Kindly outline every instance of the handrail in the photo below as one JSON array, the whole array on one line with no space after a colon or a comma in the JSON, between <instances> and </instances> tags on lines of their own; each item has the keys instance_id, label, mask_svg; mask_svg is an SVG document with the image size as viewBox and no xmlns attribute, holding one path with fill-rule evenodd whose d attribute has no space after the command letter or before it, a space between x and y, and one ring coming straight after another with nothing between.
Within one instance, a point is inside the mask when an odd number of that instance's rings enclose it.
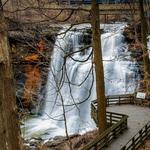
<instances>
[{"instance_id":1,"label":"handrail","mask_svg":"<svg viewBox=\"0 0 150 150\"><path fill-rule=\"evenodd\" d=\"M113 112L111 112L107 111L106 114L107 121L108 127L108 129L103 133L95 138L96 139L92 141L83 148L83 150L89 150L94 148L95 149L101 149L105 146L109 144L113 139L125 129L127 129L127 120L128 116L126 115ZM91 107L92 111L91 110L92 116L97 125L97 105L96 101L94 101L91 103Z\"/></svg>"},{"instance_id":2,"label":"handrail","mask_svg":"<svg viewBox=\"0 0 150 150\"><path fill-rule=\"evenodd\" d=\"M82 150L89 150L95 148L95 149L99 149L99 150L101 149L110 143L112 140L114 138L119 134L125 129L127 128L127 120L128 116L127 115L123 115L123 116L120 121L119 121L115 124L114 124L110 127L103 133L95 138L95 139L85 146ZM118 114L121 115L123 114Z\"/></svg>"},{"instance_id":3,"label":"handrail","mask_svg":"<svg viewBox=\"0 0 150 150\"><path fill-rule=\"evenodd\" d=\"M95 149L101 149L105 146L109 144L113 139L114 138L119 134L125 129L127 128L127 120L128 116L127 115L111 112L106 112L107 123L110 127L103 133L95 138L96 139L92 141L83 148L83 150L89 150L94 148ZM106 97L107 101L107 105L110 105L112 101L113 105L115 101L115 104L119 102L126 101L130 102L134 99L134 95L128 94L130 95L116 95L108 96ZM91 110L92 116L94 120L96 123L97 125L97 102L96 100L91 102Z\"/></svg>"},{"instance_id":4,"label":"handrail","mask_svg":"<svg viewBox=\"0 0 150 150\"><path fill-rule=\"evenodd\" d=\"M126 145L122 147L121 150L134 150L132 149L136 150L144 141L150 134L150 121L140 130L139 131L136 135L135 133L135 136L134 136L125 144Z\"/></svg>"},{"instance_id":5,"label":"handrail","mask_svg":"<svg viewBox=\"0 0 150 150\"><path fill-rule=\"evenodd\" d=\"M124 116L126 116L126 115L113 112L111 112L107 111L106 114L107 123L110 125L111 125L117 122ZM97 119L98 121L97 116L97 105L94 105L97 103L93 102L95 103L92 102L91 104L91 108L92 112L91 110L91 115L97 125Z\"/></svg>"},{"instance_id":6,"label":"handrail","mask_svg":"<svg viewBox=\"0 0 150 150\"><path fill-rule=\"evenodd\" d=\"M106 96L106 98L107 106L119 104L119 105L122 104L134 104L135 94L125 94L121 95L112 95ZM97 100L95 100L91 102L94 104L97 105Z\"/></svg>"},{"instance_id":7,"label":"handrail","mask_svg":"<svg viewBox=\"0 0 150 150\"><path fill-rule=\"evenodd\" d=\"M118 105L123 104L133 104L134 102L134 96L135 98L134 94L126 94L122 95L112 95L106 96L107 102L107 106L115 104L120 104Z\"/></svg>"},{"instance_id":8,"label":"handrail","mask_svg":"<svg viewBox=\"0 0 150 150\"><path fill-rule=\"evenodd\" d=\"M136 94L124 94L122 95L112 95L106 96L106 98L107 106L114 105L119 104L117 105L126 104L144 104L148 101L150 100L150 97L147 96L145 99L141 99L141 100L135 97ZM93 104L96 105L97 105L97 100L92 101ZM150 107L150 103L148 106Z\"/></svg>"}]
</instances>

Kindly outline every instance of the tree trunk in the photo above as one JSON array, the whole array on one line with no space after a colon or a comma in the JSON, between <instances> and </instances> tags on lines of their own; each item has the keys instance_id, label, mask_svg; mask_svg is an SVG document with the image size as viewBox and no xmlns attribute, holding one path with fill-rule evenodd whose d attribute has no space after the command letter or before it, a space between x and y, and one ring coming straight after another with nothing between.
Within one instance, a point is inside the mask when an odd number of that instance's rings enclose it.
<instances>
[{"instance_id":1,"label":"tree trunk","mask_svg":"<svg viewBox=\"0 0 150 150\"><path fill-rule=\"evenodd\" d=\"M106 120L106 102L105 93L104 76L103 66L102 55L101 45L100 34L100 29L99 12L99 6L96 1L97 0L92 0L91 16L92 34L93 43L94 59L95 66L96 80L96 91L97 95L98 109L97 116L98 114L98 123L99 131L100 135L105 129L106 131L106 125L107 127Z\"/></svg>"},{"instance_id":2,"label":"tree trunk","mask_svg":"<svg viewBox=\"0 0 150 150\"><path fill-rule=\"evenodd\" d=\"M146 80L145 84L146 83L147 94L148 93L150 92L150 86L149 84L150 80L149 82L150 76L150 63L148 50L147 45L148 28L148 27L145 15L144 9L143 0L139 0L140 17L141 19L141 27L142 35L141 33L142 39L141 43L142 41L143 60L144 64L144 74L145 72L144 79Z\"/></svg>"},{"instance_id":3,"label":"tree trunk","mask_svg":"<svg viewBox=\"0 0 150 150\"><path fill-rule=\"evenodd\" d=\"M0 3L0 138L1 136L0 143L0 149L3 150L20 150L24 149L22 147L20 135L20 131L18 122L17 117L17 111L16 106L15 91L13 77L11 63L10 65L9 51L9 47L7 35L7 26L5 22L3 14L2 5L1 0Z\"/></svg>"}]
</instances>

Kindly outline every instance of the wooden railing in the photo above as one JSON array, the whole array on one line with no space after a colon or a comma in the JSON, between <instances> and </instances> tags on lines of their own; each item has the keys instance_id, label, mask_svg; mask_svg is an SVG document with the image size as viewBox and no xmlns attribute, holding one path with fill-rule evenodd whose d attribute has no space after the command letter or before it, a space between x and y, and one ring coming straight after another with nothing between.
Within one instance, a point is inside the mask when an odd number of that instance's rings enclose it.
<instances>
[{"instance_id":1,"label":"wooden railing","mask_svg":"<svg viewBox=\"0 0 150 150\"><path fill-rule=\"evenodd\" d=\"M123 95L112 95L106 96L106 98L107 106L114 105L119 104L117 105L126 104L134 104L135 99L135 95L133 94L125 94ZM93 100L95 101L92 101L91 105L95 105L96 108L97 106L97 100Z\"/></svg>"},{"instance_id":2,"label":"wooden railing","mask_svg":"<svg viewBox=\"0 0 150 150\"><path fill-rule=\"evenodd\" d=\"M83 150L93 150L102 149L103 147L108 145L113 139L114 138L115 138L121 133L125 130L123 129L127 129L127 120L128 116L123 114L120 114L112 112L108 112L106 113L108 129L102 134L101 135L96 137L96 138L84 147ZM92 108L91 115L92 117L96 123L97 125L97 102L95 101L94 100L91 104L91 110Z\"/></svg>"},{"instance_id":3,"label":"wooden railing","mask_svg":"<svg viewBox=\"0 0 150 150\"><path fill-rule=\"evenodd\" d=\"M115 138L121 133L125 130L123 129L127 129L127 120L128 116L126 115L124 115L116 113L111 112L107 112L107 122L109 125L112 124L104 133L98 136L92 141L83 148L83 150L99 150L106 146Z\"/></svg>"},{"instance_id":4,"label":"wooden railing","mask_svg":"<svg viewBox=\"0 0 150 150\"><path fill-rule=\"evenodd\" d=\"M125 94L123 95L114 95L106 96L107 104L107 106L115 104L133 104L134 102L134 96L135 98L134 94Z\"/></svg>"},{"instance_id":5,"label":"wooden railing","mask_svg":"<svg viewBox=\"0 0 150 150\"><path fill-rule=\"evenodd\" d=\"M125 116L127 115L112 112L107 112L109 111L106 112L107 124L110 125L114 124L121 120L124 116ZM91 116L97 125L97 119L98 121L97 116L97 102L96 101L92 101L91 106Z\"/></svg>"},{"instance_id":6,"label":"wooden railing","mask_svg":"<svg viewBox=\"0 0 150 150\"><path fill-rule=\"evenodd\" d=\"M132 140L131 138L126 145L121 148L121 150L136 150L144 141L150 134L150 122L148 122L133 138L132 136Z\"/></svg>"},{"instance_id":7,"label":"wooden railing","mask_svg":"<svg viewBox=\"0 0 150 150\"><path fill-rule=\"evenodd\" d=\"M114 105L119 104L117 105L126 104L134 104L134 94L127 94L125 95L114 95L106 96L107 104L107 106ZM91 102L91 115L95 122L97 123L97 117L96 119L97 113L97 100L95 100ZM108 117L108 112L107 114L107 119Z\"/></svg>"}]
</instances>

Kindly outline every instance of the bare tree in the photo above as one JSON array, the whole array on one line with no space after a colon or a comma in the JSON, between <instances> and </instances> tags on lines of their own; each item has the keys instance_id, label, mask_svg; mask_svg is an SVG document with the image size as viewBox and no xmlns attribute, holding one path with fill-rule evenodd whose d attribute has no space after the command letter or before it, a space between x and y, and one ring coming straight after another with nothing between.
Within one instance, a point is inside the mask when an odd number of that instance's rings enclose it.
<instances>
[{"instance_id":1,"label":"bare tree","mask_svg":"<svg viewBox=\"0 0 150 150\"><path fill-rule=\"evenodd\" d=\"M0 144L0 148L3 150L22 150L23 148L21 142L20 134L19 125L17 118L17 111L15 99L15 92L13 76L12 71L11 63L9 53L9 47L7 33L7 27L3 14L3 10L2 3L0 0L0 138L1 136Z\"/></svg>"}]
</instances>

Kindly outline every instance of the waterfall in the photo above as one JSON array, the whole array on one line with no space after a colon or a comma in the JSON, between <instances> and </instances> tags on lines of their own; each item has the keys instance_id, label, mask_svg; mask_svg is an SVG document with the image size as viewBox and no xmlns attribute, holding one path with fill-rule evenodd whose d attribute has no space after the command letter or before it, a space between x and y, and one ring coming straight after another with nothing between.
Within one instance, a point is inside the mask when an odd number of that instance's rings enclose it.
<instances>
[{"instance_id":1,"label":"waterfall","mask_svg":"<svg viewBox=\"0 0 150 150\"><path fill-rule=\"evenodd\" d=\"M94 66L92 63L93 58L92 53L92 49L93 48L89 47L79 52L79 50L86 46L85 37L88 36L86 32L80 32L86 29L73 31L69 31L64 34L65 30L64 28L59 34L56 40L50 65L48 79L45 104L42 112L42 116L38 118L33 118L26 121L25 124L27 130L25 132L25 137L40 136L44 138L57 136L58 135L65 135L64 116L64 111L62 105L64 106L65 110L65 114L67 121L67 129L69 134L78 133L83 133L87 131L91 130L96 127L90 115L90 102L96 99L95 80ZM136 62L130 61L130 54L127 50L127 44L122 33L122 29L124 28L124 24L115 25L108 25L104 26L104 32L101 37L102 45L103 62L104 66L105 82L106 95L121 94L128 93L132 93L136 89L137 71Z\"/></svg>"}]
</instances>

